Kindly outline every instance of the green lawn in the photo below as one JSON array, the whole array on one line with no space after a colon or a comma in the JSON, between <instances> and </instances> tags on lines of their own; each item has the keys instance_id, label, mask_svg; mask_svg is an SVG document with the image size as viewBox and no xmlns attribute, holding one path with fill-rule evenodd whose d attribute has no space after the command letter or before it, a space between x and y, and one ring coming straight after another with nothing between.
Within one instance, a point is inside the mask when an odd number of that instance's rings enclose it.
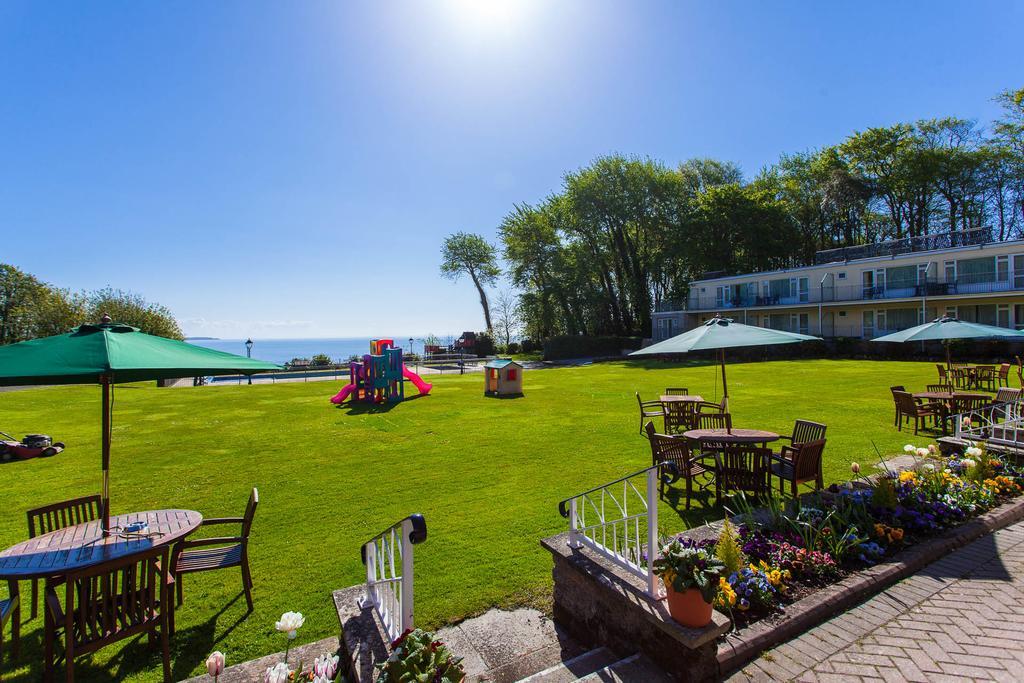
<instances>
[{"instance_id":1,"label":"green lawn","mask_svg":"<svg viewBox=\"0 0 1024 683\"><path fill-rule=\"evenodd\" d=\"M425 514L430 539L417 548L417 623L433 628L500 605L543 604L550 591L550 560L537 541L566 527L555 506L564 497L646 466L651 459L646 440L639 436L635 391L654 399L665 386L683 386L712 400L720 388L716 366L619 362L574 368L526 371L524 399L484 399L481 375L438 377L432 395L369 411L330 405L337 382L169 389L129 385L116 390L111 490L113 512L175 507L197 509L207 516L241 515L250 487L258 486L262 497L251 543L256 609L247 619L237 570L188 577L173 653L175 680L197 672L211 649L222 649L233 663L283 648L272 622L285 610L298 610L308 617L299 642L312 641L338 632L328 592L361 582L360 543L411 511ZM891 383L919 387L934 379L934 364L822 360L729 365L729 381L734 424L788 433L795 417L828 423L825 482L847 479L849 461L874 461L872 442L891 454L908 442L927 444L892 428ZM0 549L26 538L25 509L99 489L99 390L95 387L63 387L0 393L0 429L15 433L47 432L69 445L58 457L2 465L5 510L0 515ZM139 642L112 649L83 664L80 680L159 680L159 657ZM37 680L40 674L42 618L26 625L21 667L10 680ZM703 519L699 506L686 520L665 504L660 515L666 532Z\"/></svg>"}]
</instances>

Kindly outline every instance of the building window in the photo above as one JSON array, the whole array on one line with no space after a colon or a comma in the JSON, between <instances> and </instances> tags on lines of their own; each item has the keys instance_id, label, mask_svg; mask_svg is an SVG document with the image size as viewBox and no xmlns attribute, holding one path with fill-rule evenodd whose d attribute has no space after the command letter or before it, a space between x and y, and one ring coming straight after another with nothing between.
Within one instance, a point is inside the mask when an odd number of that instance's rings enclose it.
<instances>
[{"instance_id":1,"label":"building window","mask_svg":"<svg viewBox=\"0 0 1024 683\"><path fill-rule=\"evenodd\" d=\"M950 306L945 308L944 316L950 318L954 318L954 319L958 317L958 311L956 306Z\"/></svg>"},{"instance_id":2,"label":"building window","mask_svg":"<svg viewBox=\"0 0 1024 683\"><path fill-rule=\"evenodd\" d=\"M1024 330L1024 304L1014 304L1014 328L1017 330Z\"/></svg>"},{"instance_id":3,"label":"building window","mask_svg":"<svg viewBox=\"0 0 1024 683\"><path fill-rule=\"evenodd\" d=\"M946 261L944 264L945 275L945 279L947 283L955 283L957 278L956 263L955 261Z\"/></svg>"},{"instance_id":4,"label":"building window","mask_svg":"<svg viewBox=\"0 0 1024 683\"><path fill-rule=\"evenodd\" d=\"M837 279L841 280L845 280L846 278L846 272L839 272L837 276Z\"/></svg>"},{"instance_id":5,"label":"building window","mask_svg":"<svg viewBox=\"0 0 1024 683\"><path fill-rule=\"evenodd\" d=\"M968 285L972 284L987 283L995 281L995 259L992 257L982 257L984 258L964 259L956 261L956 280L958 284L964 284Z\"/></svg>"},{"instance_id":6,"label":"building window","mask_svg":"<svg viewBox=\"0 0 1024 683\"><path fill-rule=\"evenodd\" d=\"M996 258L996 282L1009 282L1009 256L1000 256Z\"/></svg>"},{"instance_id":7,"label":"building window","mask_svg":"<svg viewBox=\"0 0 1024 683\"><path fill-rule=\"evenodd\" d=\"M1014 288L1019 289L1024 288L1024 254L1019 254L1013 256L1013 284Z\"/></svg>"},{"instance_id":8,"label":"building window","mask_svg":"<svg viewBox=\"0 0 1024 683\"><path fill-rule=\"evenodd\" d=\"M997 326L1003 328L1010 328L1010 312L1008 304L999 304L996 313Z\"/></svg>"}]
</instances>

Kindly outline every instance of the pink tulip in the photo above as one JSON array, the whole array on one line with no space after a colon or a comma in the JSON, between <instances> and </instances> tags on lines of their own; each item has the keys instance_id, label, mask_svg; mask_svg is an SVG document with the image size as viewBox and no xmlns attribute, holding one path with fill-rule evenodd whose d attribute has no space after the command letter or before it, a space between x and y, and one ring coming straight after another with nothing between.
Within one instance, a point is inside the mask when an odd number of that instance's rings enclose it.
<instances>
[{"instance_id":1,"label":"pink tulip","mask_svg":"<svg viewBox=\"0 0 1024 683\"><path fill-rule=\"evenodd\" d=\"M208 674L216 680L223 672L225 667L225 655L219 651L215 651L210 655L206 661L206 666Z\"/></svg>"}]
</instances>

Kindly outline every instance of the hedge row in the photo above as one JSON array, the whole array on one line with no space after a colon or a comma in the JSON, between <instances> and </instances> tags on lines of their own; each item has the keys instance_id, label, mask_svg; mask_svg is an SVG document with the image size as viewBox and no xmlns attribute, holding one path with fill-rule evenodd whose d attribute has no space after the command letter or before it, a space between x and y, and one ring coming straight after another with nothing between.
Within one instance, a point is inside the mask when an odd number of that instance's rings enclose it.
<instances>
[{"instance_id":1,"label":"hedge row","mask_svg":"<svg viewBox=\"0 0 1024 683\"><path fill-rule=\"evenodd\" d=\"M618 356L626 349L633 350L641 348L642 339L638 337L600 336L571 336L567 335L552 337L544 341L543 348L544 360L556 360L580 358Z\"/></svg>"}]
</instances>

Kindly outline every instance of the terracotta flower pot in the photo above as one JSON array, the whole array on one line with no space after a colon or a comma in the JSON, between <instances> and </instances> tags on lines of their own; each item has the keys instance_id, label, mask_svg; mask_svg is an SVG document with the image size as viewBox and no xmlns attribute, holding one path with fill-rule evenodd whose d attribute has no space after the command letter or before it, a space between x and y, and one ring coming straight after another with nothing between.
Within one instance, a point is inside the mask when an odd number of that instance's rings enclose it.
<instances>
[{"instance_id":1,"label":"terracotta flower pot","mask_svg":"<svg viewBox=\"0 0 1024 683\"><path fill-rule=\"evenodd\" d=\"M670 584L666 584L667 600L670 614L674 620L684 626L695 628L701 628L706 626L712 621L712 604L705 601L699 590L695 588L686 589L682 592L676 592Z\"/></svg>"}]
</instances>

